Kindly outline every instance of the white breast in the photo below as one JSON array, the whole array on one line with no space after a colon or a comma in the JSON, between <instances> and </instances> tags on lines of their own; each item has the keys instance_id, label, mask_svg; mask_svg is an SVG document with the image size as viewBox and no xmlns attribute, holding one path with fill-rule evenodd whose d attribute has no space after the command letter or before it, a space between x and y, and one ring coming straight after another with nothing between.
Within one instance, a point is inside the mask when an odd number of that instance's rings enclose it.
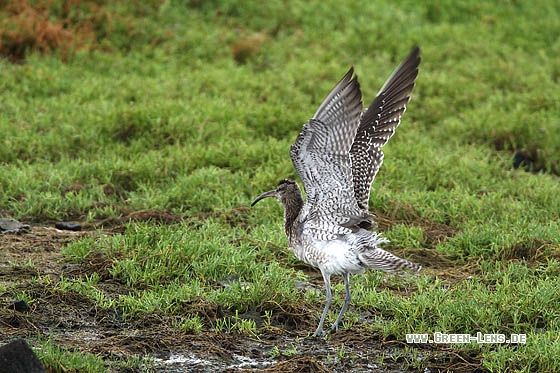
<instances>
[{"instance_id":1,"label":"white breast","mask_svg":"<svg viewBox=\"0 0 560 373\"><path fill-rule=\"evenodd\" d=\"M305 241L304 244L295 248L292 248L297 258L313 266L332 274L352 273L350 274L360 273L364 271L364 267L361 266L358 258L350 243L346 239L341 240L321 241L311 240Z\"/></svg>"}]
</instances>

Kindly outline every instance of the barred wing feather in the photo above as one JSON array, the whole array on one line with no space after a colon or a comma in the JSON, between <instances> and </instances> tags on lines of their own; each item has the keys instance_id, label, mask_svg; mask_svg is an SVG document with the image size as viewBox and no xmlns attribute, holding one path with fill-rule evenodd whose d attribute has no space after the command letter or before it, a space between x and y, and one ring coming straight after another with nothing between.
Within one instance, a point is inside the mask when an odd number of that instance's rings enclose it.
<instances>
[{"instance_id":1,"label":"barred wing feather","mask_svg":"<svg viewBox=\"0 0 560 373\"><path fill-rule=\"evenodd\" d=\"M393 135L400 122L402 116L410 99L410 94L415 84L414 81L418 74L418 68L420 61L420 49L416 46L409 55L395 70L383 86L371 104L361 117L359 126L350 151L350 156L352 165L353 183L357 203L362 210L367 212L371 185L382 164L384 155L381 149Z\"/></svg>"}]
</instances>

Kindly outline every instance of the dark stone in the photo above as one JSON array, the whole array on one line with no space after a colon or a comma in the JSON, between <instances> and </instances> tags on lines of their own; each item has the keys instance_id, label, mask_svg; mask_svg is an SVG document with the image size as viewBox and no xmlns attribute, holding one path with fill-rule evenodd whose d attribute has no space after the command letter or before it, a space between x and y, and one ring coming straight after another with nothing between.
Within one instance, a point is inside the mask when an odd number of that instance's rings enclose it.
<instances>
[{"instance_id":1,"label":"dark stone","mask_svg":"<svg viewBox=\"0 0 560 373\"><path fill-rule=\"evenodd\" d=\"M23 300L17 300L10 304L9 308L21 312L29 311L30 309L30 308L27 303Z\"/></svg>"},{"instance_id":2,"label":"dark stone","mask_svg":"<svg viewBox=\"0 0 560 373\"><path fill-rule=\"evenodd\" d=\"M525 153L521 151L519 151L515 153L513 161L513 168L517 169L523 164L528 167L529 163L533 163L533 161L530 156L529 156Z\"/></svg>"},{"instance_id":3,"label":"dark stone","mask_svg":"<svg viewBox=\"0 0 560 373\"><path fill-rule=\"evenodd\" d=\"M19 328L21 325L19 318L15 315L11 317L7 320L7 323L11 326L15 328Z\"/></svg>"},{"instance_id":4,"label":"dark stone","mask_svg":"<svg viewBox=\"0 0 560 373\"><path fill-rule=\"evenodd\" d=\"M0 373L44 373L46 372L39 359L24 339L16 339L0 348Z\"/></svg>"},{"instance_id":5,"label":"dark stone","mask_svg":"<svg viewBox=\"0 0 560 373\"><path fill-rule=\"evenodd\" d=\"M0 218L0 231L2 234L11 233L26 233L30 231L30 226L26 224L21 223L13 219L5 218Z\"/></svg>"},{"instance_id":6,"label":"dark stone","mask_svg":"<svg viewBox=\"0 0 560 373\"><path fill-rule=\"evenodd\" d=\"M72 222L58 222L54 225L57 229L75 231L80 231L82 228L80 224Z\"/></svg>"}]
</instances>

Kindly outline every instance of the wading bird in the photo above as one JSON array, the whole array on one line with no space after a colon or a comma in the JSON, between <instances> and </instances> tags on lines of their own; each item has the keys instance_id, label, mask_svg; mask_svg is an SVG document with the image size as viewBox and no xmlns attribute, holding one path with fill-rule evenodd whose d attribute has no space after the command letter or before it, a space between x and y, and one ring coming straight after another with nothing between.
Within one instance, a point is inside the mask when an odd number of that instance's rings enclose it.
<instances>
[{"instance_id":1,"label":"wading bird","mask_svg":"<svg viewBox=\"0 0 560 373\"><path fill-rule=\"evenodd\" d=\"M330 281L331 275L342 275L346 290L343 306L331 329L335 332L351 300L349 275L361 273L367 268L389 271L404 269L415 271L420 269L419 265L400 258L380 248L379 245L389 241L373 231L375 216L367 212L371 184L382 164L384 155L381 149L393 135L405 110L417 77L420 60L420 49L416 46L412 51L390 76L366 111L362 111L362 96L358 80L352 67L328 95L311 119L306 123L291 148L290 155L298 175L303 183L307 199L303 199L300 188L295 181L287 179L280 181L275 190L264 193L254 200L251 206L268 197L276 197L284 206L284 227L290 248L300 260L319 269L324 279L326 290L326 302L314 337L324 335L323 325L332 301Z\"/></svg>"}]
</instances>

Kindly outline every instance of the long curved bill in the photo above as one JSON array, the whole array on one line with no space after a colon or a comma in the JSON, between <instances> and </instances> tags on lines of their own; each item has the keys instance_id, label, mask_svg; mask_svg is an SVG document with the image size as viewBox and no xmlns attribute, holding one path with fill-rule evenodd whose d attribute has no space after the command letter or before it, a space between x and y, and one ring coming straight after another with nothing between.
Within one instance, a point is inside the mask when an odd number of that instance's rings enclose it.
<instances>
[{"instance_id":1,"label":"long curved bill","mask_svg":"<svg viewBox=\"0 0 560 373\"><path fill-rule=\"evenodd\" d=\"M277 192L276 190L272 190L262 194L258 197L252 202L251 207L253 206L261 200L266 198L273 197L277 197Z\"/></svg>"}]
</instances>

